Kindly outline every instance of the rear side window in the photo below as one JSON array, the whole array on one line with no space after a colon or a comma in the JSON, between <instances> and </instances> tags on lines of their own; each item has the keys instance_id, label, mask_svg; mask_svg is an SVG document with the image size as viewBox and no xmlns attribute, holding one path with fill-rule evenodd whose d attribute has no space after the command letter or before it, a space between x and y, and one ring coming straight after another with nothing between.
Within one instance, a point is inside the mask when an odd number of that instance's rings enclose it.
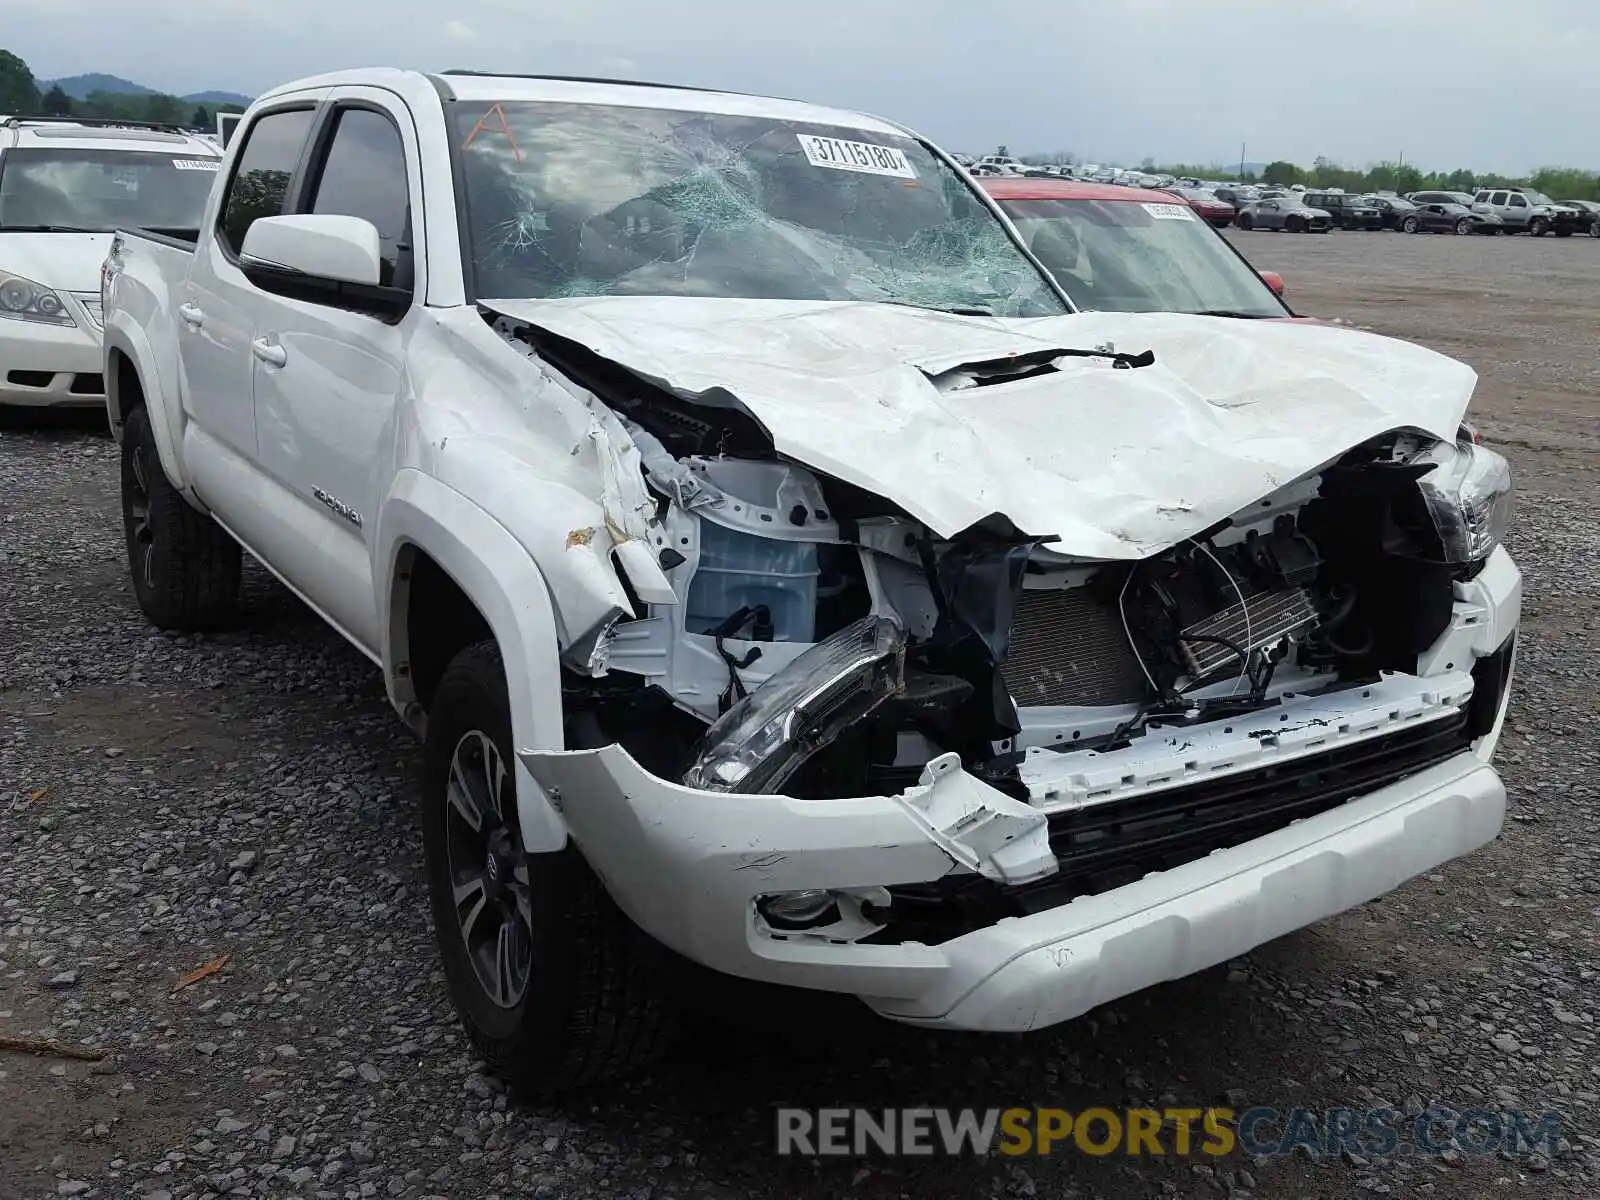
<instances>
[{"instance_id":1,"label":"rear side window","mask_svg":"<svg viewBox=\"0 0 1600 1200\"><path fill-rule=\"evenodd\" d=\"M360 217L372 223L379 233L382 259L381 283L388 286L412 287L410 252L410 214L405 149L398 129L387 116L365 108L348 108L336 115L337 122L309 209L311 213Z\"/></svg>"},{"instance_id":2,"label":"rear side window","mask_svg":"<svg viewBox=\"0 0 1600 1200\"><path fill-rule=\"evenodd\" d=\"M256 120L247 132L221 215L219 233L227 249L237 256L250 225L259 217L282 215L293 174L312 126L314 111L309 108L269 113Z\"/></svg>"}]
</instances>

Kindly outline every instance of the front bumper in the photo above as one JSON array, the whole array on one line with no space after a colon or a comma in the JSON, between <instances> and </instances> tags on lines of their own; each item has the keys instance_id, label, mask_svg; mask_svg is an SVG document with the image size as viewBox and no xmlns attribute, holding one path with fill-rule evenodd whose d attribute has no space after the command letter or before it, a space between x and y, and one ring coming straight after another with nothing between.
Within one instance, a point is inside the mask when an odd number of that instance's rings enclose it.
<instances>
[{"instance_id":1,"label":"front bumper","mask_svg":"<svg viewBox=\"0 0 1600 1200\"><path fill-rule=\"evenodd\" d=\"M1098 811L1096 795L1069 795L1073 782L1103 792L1107 781L1094 774L1060 774L1054 791L1030 784L1032 807L995 791L958 767L895 796L806 800L696 791L651 775L620 746L569 752L524 752L518 758L564 816L574 838L619 905L641 928L685 956L728 975L856 995L880 1015L918 1025L1003 1032L1046 1027L1148 986L1189 974L1380 895L1417 875L1491 841L1502 827L1506 793L1490 761L1507 707L1510 649L1520 611L1520 573L1502 549L1472 583L1461 584L1452 625L1424 658L1418 671L1456 680L1472 660L1504 663L1497 695L1473 690L1476 736L1369 788L1347 788L1304 817L1132 881L1058 902L944 939L861 941L835 932L778 932L762 919L756 901L764 895L826 888L841 891L970 880L1019 893L1041 881L1006 879L1002 855L1037 842L1041 823ZM1263 764L1222 743L1198 749L1186 766L1224 784ZM1137 770L1111 785L1117 803L1139 802L1141 787L1155 801L1208 785L1136 778ZM1369 729L1389 716L1354 716L1332 736L1360 749ZM1434 721L1439 696L1425 696L1408 675L1419 722ZM1308 720L1302 729L1285 727L1287 758L1296 739L1323 738ZM1319 761L1311 740L1299 742L1302 763ZM1264 777L1290 774L1275 758ZM1261 754L1277 754L1267 738L1259 739ZM1121 751L1100 757L1106 770Z\"/></svg>"},{"instance_id":2,"label":"front bumper","mask_svg":"<svg viewBox=\"0 0 1600 1200\"><path fill-rule=\"evenodd\" d=\"M103 407L105 402L100 331L87 323L80 311L74 313L80 323L74 328L0 318L0 404L36 407L54 406Z\"/></svg>"}]
</instances>

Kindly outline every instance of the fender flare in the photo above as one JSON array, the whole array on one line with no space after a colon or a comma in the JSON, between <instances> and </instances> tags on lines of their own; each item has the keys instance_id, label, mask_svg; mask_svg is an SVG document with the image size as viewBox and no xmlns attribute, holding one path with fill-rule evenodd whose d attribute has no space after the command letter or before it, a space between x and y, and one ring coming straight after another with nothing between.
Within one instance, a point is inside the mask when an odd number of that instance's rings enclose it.
<instances>
[{"instance_id":1,"label":"fender flare","mask_svg":"<svg viewBox=\"0 0 1600 1200\"><path fill-rule=\"evenodd\" d=\"M156 443L162 470L176 488L192 498L191 485L184 468L180 451L182 426L181 415L169 412L169 398L175 396L175 382L162 379L158 359L143 332L136 327L113 324L104 329L103 371L108 421L114 441L121 445L126 407L120 394L119 360L126 360L138 379Z\"/></svg>"},{"instance_id":2,"label":"fender flare","mask_svg":"<svg viewBox=\"0 0 1600 1200\"><path fill-rule=\"evenodd\" d=\"M405 610L394 602L403 582L404 556L414 548L430 556L478 607L496 638L504 661L511 716L518 815L524 845L529 854L562 850L569 836L566 822L518 757L522 752L565 749L557 627L548 586L534 559L505 526L463 494L412 468L400 470L380 513L374 546L374 560L381 568L377 598L385 681L390 700L403 717L415 702L409 678L399 672L398 648L403 645Z\"/></svg>"}]
</instances>

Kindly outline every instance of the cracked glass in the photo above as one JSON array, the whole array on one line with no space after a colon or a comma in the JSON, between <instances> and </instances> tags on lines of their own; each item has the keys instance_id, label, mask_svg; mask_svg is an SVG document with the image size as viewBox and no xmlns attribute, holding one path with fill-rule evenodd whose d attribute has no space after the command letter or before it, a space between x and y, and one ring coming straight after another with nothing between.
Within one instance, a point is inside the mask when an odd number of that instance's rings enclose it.
<instances>
[{"instance_id":1,"label":"cracked glass","mask_svg":"<svg viewBox=\"0 0 1600 1200\"><path fill-rule=\"evenodd\" d=\"M468 253L480 296L527 298L633 295L886 302L1010 317L1052 316L1068 309L968 182L912 138L761 116L528 101L452 105L467 213Z\"/></svg>"}]
</instances>

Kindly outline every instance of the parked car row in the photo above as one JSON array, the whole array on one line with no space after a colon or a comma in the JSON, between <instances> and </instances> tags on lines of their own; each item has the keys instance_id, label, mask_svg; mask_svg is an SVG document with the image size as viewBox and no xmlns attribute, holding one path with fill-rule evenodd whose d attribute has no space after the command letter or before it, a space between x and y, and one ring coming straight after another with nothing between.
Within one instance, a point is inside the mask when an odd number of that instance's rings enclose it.
<instances>
[{"instance_id":1,"label":"parked car row","mask_svg":"<svg viewBox=\"0 0 1600 1200\"><path fill-rule=\"evenodd\" d=\"M1323 233L1334 229L1418 233L1484 234L1525 233L1535 237L1585 234L1600 239L1600 201L1556 201L1534 189L1520 187L1484 188L1474 192L1426 190L1405 194L1347 192L1342 190L1246 184L1175 177L1086 164L1075 166L1030 166L1008 155L992 155L976 160L957 156L964 168L981 177L1065 179L1130 188L1157 189L1182 198L1213 226Z\"/></svg>"},{"instance_id":2,"label":"parked car row","mask_svg":"<svg viewBox=\"0 0 1600 1200\"><path fill-rule=\"evenodd\" d=\"M1530 188L1482 189L1475 193L1447 191L1417 191L1404 196L1290 189L1247 190L1222 188L1213 194L1235 205L1233 224L1242 229L1282 229L1294 232L1328 232L1334 230L1391 230L1413 234L1434 232L1461 235L1526 233L1537 238L1552 234L1564 238L1580 232L1600 239L1600 203L1582 201L1558 203Z\"/></svg>"}]
</instances>

